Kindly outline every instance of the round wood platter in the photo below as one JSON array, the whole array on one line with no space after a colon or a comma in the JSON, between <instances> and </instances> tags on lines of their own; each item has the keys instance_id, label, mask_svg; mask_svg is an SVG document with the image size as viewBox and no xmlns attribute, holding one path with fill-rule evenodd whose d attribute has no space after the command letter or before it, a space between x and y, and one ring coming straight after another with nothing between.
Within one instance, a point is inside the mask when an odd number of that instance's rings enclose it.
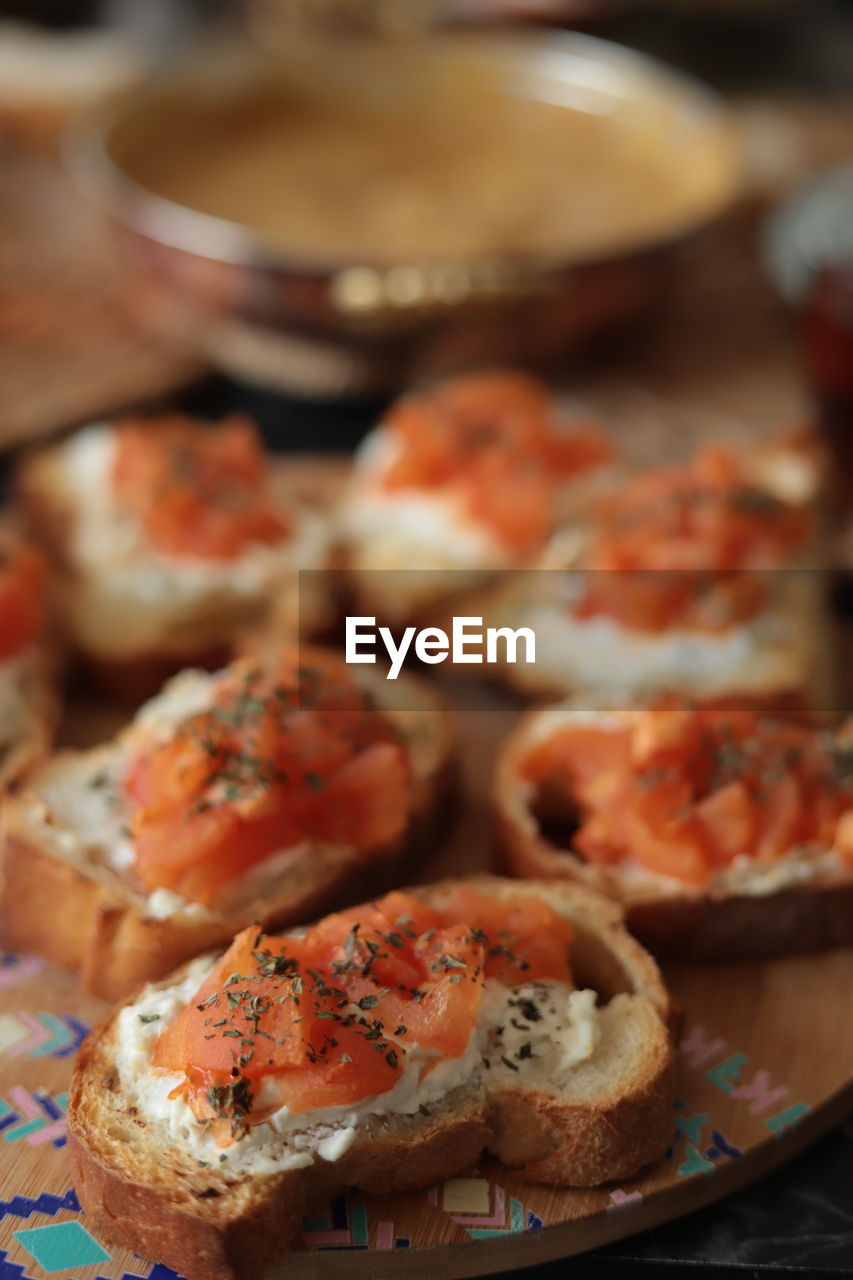
<instances>
[{"instance_id":1,"label":"round wood platter","mask_svg":"<svg viewBox=\"0 0 853 1280\"><path fill-rule=\"evenodd\" d=\"M291 1280L326 1280L330 1277L466 1277L507 1270L588 1250L689 1212L760 1176L834 1125L853 1104L853 1022L849 1018L853 949L765 962L669 966L666 977L684 1009L677 1102L673 1111L670 1146L665 1159L629 1182L590 1190L556 1189L530 1184L490 1159L441 1185L417 1192L373 1198L357 1192L312 1207L303 1224L301 1248L270 1273ZM103 1244L88 1231L71 1186L66 1150L64 1110L75 1050L104 1005L81 994L72 975L49 969L33 957L0 955L0 1280L175 1280L173 1271ZM489 796L495 753L519 713L506 698L482 688L447 689L456 706L464 784L455 825L435 855L413 873L420 882L488 867L491 851ZM68 707L63 736L68 745L89 745L109 738L124 718L115 707L86 703ZM294 467L296 486L307 496L326 498L342 476L336 460Z\"/></svg>"},{"instance_id":2,"label":"round wood platter","mask_svg":"<svg viewBox=\"0 0 853 1280\"><path fill-rule=\"evenodd\" d=\"M761 1175L826 1130L853 1104L853 1024L847 1015L853 981L853 950L758 963L671 966L667 976L685 1011L670 1149L664 1161L629 1182L589 1191L533 1186L490 1159L446 1183L417 1192L373 1198L357 1192L313 1207L304 1222L302 1249L270 1274L296 1280L345 1276L473 1276L581 1252L686 1213ZM72 1191L65 1147L64 1105L76 1047L104 1006L80 993L72 976L48 968L35 958L4 956L0 965L0 1280L54 1276L61 1280L172 1280L173 1272L103 1244L89 1233ZM458 713L466 785L457 823L446 844L417 877L422 879L487 866L490 843L487 797L494 753L517 713L484 694L484 709ZM89 740L107 733L115 712L93 708L76 713L72 737Z\"/></svg>"}]
</instances>

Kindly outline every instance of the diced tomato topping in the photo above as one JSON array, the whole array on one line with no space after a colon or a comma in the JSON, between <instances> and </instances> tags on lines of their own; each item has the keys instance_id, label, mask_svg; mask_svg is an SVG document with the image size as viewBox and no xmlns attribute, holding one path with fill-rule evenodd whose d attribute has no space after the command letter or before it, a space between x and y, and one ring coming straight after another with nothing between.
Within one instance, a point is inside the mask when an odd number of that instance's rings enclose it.
<instances>
[{"instance_id":1,"label":"diced tomato topping","mask_svg":"<svg viewBox=\"0 0 853 1280\"><path fill-rule=\"evenodd\" d=\"M236 558L251 544L273 544L285 538L290 526L268 493L268 466L261 440L249 419L236 414L215 425L203 423L178 415L151 421L129 420L116 426L116 450L112 477L115 494L140 520L153 546L166 555L225 560Z\"/></svg>"},{"instance_id":2,"label":"diced tomato topping","mask_svg":"<svg viewBox=\"0 0 853 1280\"><path fill-rule=\"evenodd\" d=\"M441 912L444 920L463 921L477 929L483 936L486 949L486 976L496 978L508 985L539 979L552 979L563 982L570 982L569 950L572 934L567 921L537 895L511 894L501 901L479 893L461 883L442 902Z\"/></svg>"},{"instance_id":3,"label":"diced tomato topping","mask_svg":"<svg viewBox=\"0 0 853 1280\"><path fill-rule=\"evenodd\" d=\"M344 659L301 648L262 665L241 661L217 679L210 707L187 718L164 742L144 743L127 768L125 784L138 878L147 889L168 888L198 902L212 903L225 886L273 853L309 840L376 850L402 837L413 805L409 757L394 725L349 678Z\"/></svg>"},{"instance_id":4,"label":"diced tomato topping","mask_svg":"<svg viewBox=\"0 0 853 1280\"><path fill-rule=\"evenodd\" d=\"M487 975L513 986L548 979L571 982L568 954L571 932L566 922L538 898L519 893L500 899L461 885L436 908L398 891L374 903L327 917L300 937L266 937L253 927L240 933L189 1003L158 1036L152 1055L153 1067L184 1075L178 1087L199 1117L215 1123L222 1143L232 1141L248 1126L284 1104L295 1113L347 1105L391 1090L403 1074L411 1048L436 1060L459 1057L469 1045Z\"/></svg>"},{"instance_id":5,"label":"diced tomato topping","mask_svg":"<svg viewBox=\"0 0 853 1280\"><path fill-rule=\"evenodd\" d=\"M0 548L0 661L13 658L38 639L44 625L44 594L46 578L46 567L43 558L36 550L10 538Z\"/></svg>"},{"instance_id":6,"label":"diced tomato topping","mask_svg":"<svg viewBox=\"0 0 853 1280\"><path fill-rule=\"evenodd\" d=\"M302 1065L313 1033L317 1005L298 977L304 970L304 956L298 939L266 938L253 926L238 934L226 953L193 997L192 1004L159 1035L152 1060L155 1066L168 1066L179 1062L227 1075L235 1065L252 1079L259 1079L272 1054L280 1065ZM256 1051L246 1064L239 1061L247 1055L241 1041L254 1038ZM269 998L274 987L275 999Z\"/></svg>"},{"instance_id":7,"label":"diced tomato topping","mask_svg":"<svg viewBox=\"0 0 853 1280\"><path fill-rule=\"evenodd\" d=\"M696 816L707 834L710 846L717 862L728 863L740 854L755 849L757 807L747 786L741 781L735 780L710 793L695 804Z\"/></svg>"},{"instance_id":8,"label":"diced tomato topping","mask_svg":"<svg viewBox=\"0 0 853 1280\"><path fill-rule=\"evenodd\" d=\"M542 783L552 777L566 782L572 793L579 801L592 807L605 802L620 783L630 761L631 737L627 728L607 727L578 723L566 729L559 729L531 746L524 759L525 776Z\"/></svg>"},{"instance_id":9,"label":"diced tomato topping","mask_svg":"<svg viewBox=\"0 0 853 1280\"><path fill-rule=\"evenodd\" d=\"M628 627L655 633L679 624L716 633L754 616L767 598L766 571L784 567L805 542L811 524L805 508L784 501L749 481L737 460L722 448L708 447L687 465L664 467L648 472L598 503L594 539L588 555L583 594L571 607L581 619L605 615Z\"/></svg>"},{"instance_id":10,"label":"diced tomato topping","mask_svg":"<svg viewBox=\"0 0 853 1280\"><path fill-rule=\"evenodd\" d=\"M742 856L773 863L802 844L835 849L844 857L848 813L853 809L853 754L847 736L819 732L802 723L773 720L756 711L664 708L612 714L612 727L565 724L529 748L521 764L523 776L537 784L561 788L578 812L579 823L570 844L588 862L611 866L629 857L648 870L696 885L706 884L713 871Z\"/></svg>"},{"instance_id":11,"label":"diced tomato topping","mask_svg":"<svg viewBox=\"0 0 853 1280\"><path fill-rule=\"evenodd\" d=\"M756 856L760 861L774 862L787 851L812 834L810 816L803 812L801 788L796 773L786 773L770 783L770 793L759 810Z\"/></svg>"},{"instance_id":12,"label":"diced tomato topping","mask_svg":"<svg viewBox=\"0 0 853 1280\"><path fill-rule=\"evenodd\" d=\"M558 487L568 479L588 471L609 459L613 451L600 425L587 420L568 431L559 421L548 389L534 379L511 371L465 375L445 382L424 393L399 400L388 410L383 424L394 432L397 449L394 461L382 477L385 488L443 490L457 494L471 516L492 530L502 542L520 554L536 549L547 539L554 525Z\"/></svg>"}]
</instances>

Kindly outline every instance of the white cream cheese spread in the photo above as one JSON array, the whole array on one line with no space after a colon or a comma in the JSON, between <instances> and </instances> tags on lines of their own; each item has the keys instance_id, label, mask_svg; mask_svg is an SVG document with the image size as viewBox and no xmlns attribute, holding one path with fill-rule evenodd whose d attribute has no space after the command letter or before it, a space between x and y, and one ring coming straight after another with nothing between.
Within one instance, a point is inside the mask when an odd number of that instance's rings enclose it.
<instances>
[{"instance_id":1,"label":"white cream cheese spread","mask_svg":"<svg viewBox=\"0 0 853 1280\"><path fill-rule=\"evenodd\" d=\"M510 1088L521 1070L552 1080L595 1054L598 1028L595 992L579 991L559 982L539 981L511 989L493 980L486 981L477 1021L464 1052L455 1058L439 1058L414 1044L406 1046L406 1066L392 1089L352 1105L294 1113L281 1106L230 1146L222 1150L182 1097L168 1097L183 1076L151 1069L150 1062L154 1044L162 1028L181 1011L210 971L211 960L203 958L191 964L181 984L165 989L147 988L135 1002L121 1010L116 1028L116 1064L123 1095L142 1119L165 1126L169 1140L197 1160L242 1172L263 1173L309 1165L315 1156L328 1160L339 1159L357 1138L370 1117L414 1115L437 1104L458 1087L477 1084L485 1072L501 1075L501 1083ZM265 1095L262 1082L255 1105L263 1106Z\"/></svg>"},{"instance_id":2,"label":"white cream cheese spread","mask_svg":"<svg viewBox=\"0 0 853 1280\"><path fill-rule=\"evenodd\" d=\"M245 606L263 603L271 593L290 587L297 569L323 568L327 561L329 536L325 521L313 512L301 510L295 528L277 544L254 543L235 559L221 560L164 555L151 548L136 517L114 497L111 476L116 444L110 425L101 423L84 428L63 447L63 484L76 516L72 530L72 557L82 569L92 571L79 579L68 602L77 636L96 653L106 648L113 655L144 651L161 637L164 626L189 625L198 615L213 620Z\"/></svg>"}]
</instances>

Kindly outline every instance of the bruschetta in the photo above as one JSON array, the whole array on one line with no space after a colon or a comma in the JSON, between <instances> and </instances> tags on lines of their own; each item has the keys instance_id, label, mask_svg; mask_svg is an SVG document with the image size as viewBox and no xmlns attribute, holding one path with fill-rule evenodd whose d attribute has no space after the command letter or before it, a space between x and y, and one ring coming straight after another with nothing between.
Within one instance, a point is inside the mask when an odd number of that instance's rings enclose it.
<instances>
[{"instance_id":1,"label":"bruschetta","mask_svg":"<svg viewBox=\"0 0 853 1280\"><path fill-rule=\"evenodd\" d=\"M43 556L31 546L6 522L0 525L0 791L47 751L56 725L59 707L56 685L57 656L49 642L48 568Z\"/></svg>"},{"instance_id":2,"label":"bruschetta","mask_svg":"<svg viewBox=\"0 0 853 1280\"><path fill-rule=\"evenodd\" d=\"M239 933L224 956L204 956L157 985L147 986L91 1033L78 1058L67 1110L73 1182L88 1222L99 1237L174 1268L189 1280L260 1280L272 1263L281 1265L299 1238L302 1206L352 1185L371 1193L427 1187L471 1167L486 1149L534 1182L586 1186L628 1177L664 1153L671 1139L674 1083L668 995L653 960L624 930L617 907L580 886L514 883L485 877L397 893L283 936L268 936L254 927Z\"/></svg>"},{"instance_id":3,"label":"bruschetta","mask_svg":"<svg viewBox=\"0 0 853 1280\"><path fill-rule=\"evenodd\" d=\"M642 706L663 691L701 702L729 698L831 710L832 656L826 637L826 573L818 553L814 510L804 495L794 500L778 453L774 469L761 469L729 450L713 446L704 448L690 462L653 469L631 478L595 500L580 519L563 527L531 573L505 575L480 610L493 625L531 628L536 638L535 660L504 667L501 674L515 689L541 697L583 696L591 705ZM802 463L798 454L790 454L791 470Z\"/></svg>"},{"instance_id":4,"label":"bruschetta","mask_svg":"<svg viewBox=\"0 0 853 1280\"><path fill-rule=\"evenodd\" d=\"M444 814L453 769L449 716L433 691L412 678L394 685L359 668L355 678L337 654L300 647L237 662L216 674L190 669L173 678L114 741L88 751L61 751L34 770L6 812L3 858L4 886L0 935L8 949L30 950L80 973L85 989L106 999L120 999L142 981L160 977L188 957L225 942L250 920L280 927L388 884L408 857L433 838L435 824Z\"/></svg>"},{"instance_id":5,"label":"bruschetta","mask_svg":"<svg viewBox=\"0 0 853 1280\"><path fill-rule=\"evenodd\" d=\"M396 401L361 446L343 508L342 537L355 600L392 624L420 616L436 603L463 596L497 571L529 563L541 550L561 520L612 455L606 432L591 417L560 406L544 386L527 376L511 372L487 372L460 376Z\"/></svg>"},{"instance_id":6,"label":"bruschetta","mask_svg":"<svg viewBox=\"0 0 853 1280\"><path fill-rule=\"evenodd\" d=\"M657 954L716 959L806 951L853 943L853 726L832 732L750 711L672 707L638 710L589 711L567 703L529 713L505 746L496 773L494 801L503 867L512 874L581 882L618 899L626 911L628 926Z\"/></svg>"},{"instance_id":7,"label":"bruschetta","mask_svg":"<svg viewBox=\"0 0 853 1280\"><path fill-rule=\"evenodd\" d=\"M217 666L229 658L235 635L274 609L291 631L311 635L328 622L329 603L322 595L321 575L309 575L311 591L300 590L298 570L327 568L330 544L330 523L319 511L292 501L285 471L267 455L251 421L238 414L214 424L171 414L149 419L130 419L88 426L65 441L32 454L21 466L17 486L25 520L61 569L62 605L70 640L97 681L111 693L136 701L153 693L167 676L187 665Z\"/></svg>"}]
</instances>

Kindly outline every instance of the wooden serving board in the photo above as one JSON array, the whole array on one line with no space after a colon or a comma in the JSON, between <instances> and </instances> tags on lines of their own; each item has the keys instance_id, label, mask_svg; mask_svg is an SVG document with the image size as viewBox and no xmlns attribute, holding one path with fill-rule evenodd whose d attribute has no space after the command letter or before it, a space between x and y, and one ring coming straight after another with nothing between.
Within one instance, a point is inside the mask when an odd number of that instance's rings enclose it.
<instances>
[{"instance_id":1,"label":"wooden serving board","mask_svg":"<svg viewBox=\"0 0 853 1280\"><path fill-rule=\"evenodd\" d=\"M667 977L686 1010L670 1149L664 1161L628 1183L583 1191L535 1187L489 1159L450 1182L419 1192L371 1198L357 1192L314 1207L304 1222L302 1248L280 1272L292 1280L325 1280L332 1276L472 1276L580 1252L659 1223L693 1209L766 1172L832 1125L853 1103L853 1024L847 1015L853 980L853 950L763 963L672 966ZM61 1280L172 1280L173 1272L105 1245L90 1235L71 1188L65 1145L64 1107L76 1046L104 1006L81 995L72 976L49 969L31 957L0 958L0 1280L53 1276ZM459 713L466 795L455 831L418 877L424 880L488 865L488 790L495 750L517 714L492 695L483 695L482 709ZM72 712L71 737L87 740L110 733L116 712L95 707Z\"/></svg>"}]
</instances>

